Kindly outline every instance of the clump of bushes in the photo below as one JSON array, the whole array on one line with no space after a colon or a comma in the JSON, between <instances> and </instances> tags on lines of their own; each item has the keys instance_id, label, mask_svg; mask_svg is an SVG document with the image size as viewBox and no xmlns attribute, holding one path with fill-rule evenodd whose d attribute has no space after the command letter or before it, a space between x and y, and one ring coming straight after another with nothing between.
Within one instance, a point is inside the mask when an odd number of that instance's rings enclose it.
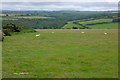
<instances>
[{"instance_id":1,"label":"clump of bushes","mask_svg":"<svg viewBox=\"0 0 120 80\"><path fill-rule=\"evenodd\" d=\"M13 33L18 32L22 33L35 32L35 30L31 28L22 26L18 26L13 23L8 23L10 24L6 24L5 27L4 25L2 30L5 36L11 36Z\"/></svg>"},{"instance_id":2,"label":"clump of bushes","mask_svg":"<svg viewBox=\"0 0 120 80\"><path fill-rule=\"evenodd\" d=\"M37 27L33 27L33 29L39 29Z\"/></svg>"},{"instance_id":3,"label":"clump of bushes","mask_svg":"<svg viewBox=\"0 0 120 80\"><path fill-rule=\"evenodd\" d=\"M12 34L12 32L8 29L3 29L4 36L11 36Z\"/></svg>"},{"instance_id":4,"label":"clump of bushes","mask_svg":"<svg viewBox=\"0 0 120 80\"><path fill-rule=\"evenodd\" d=\"M20 32L20 31L19 27L12 23L10 23L8 24L2 27L4 28L2 29L5 36L11 36L12 34L12 32Z\"/></svg>"},{"instance_id":5,"label":"clump of bushes","mask_svg":"<svg viewBox=\"0 0 120 80\"><path fill-rule=\"evenodd\" d=\"M0 41L3 41L4 39L3 33L0 31Z\"/></svg>"},{"instance_id":6,"label":"clump of bushes","mask_svg":"<svg viewBox=\"0 0 120 80\"><path fill-rule=\"evenodd\" d=\"M113 22L120 22L120 18L117 18L113 19L112 23Z\"/></svg>"},{"instance_id":7,"label":"clump of bushes","mask_svg":"<svg viewBox=\"0 0 120 80\"><path fill-rule=\"evenodd\" d=\"M78 27L73 27L75 26L71 27L74 29L78 29Z\"/></svg>"},{"instance_id":8,"label":"clump of bushes","mask_svg":"<svg viewBox=\"0 0 120 80\"><path fill-rule=\"evenodd\" d=\"M20 28L22 27L18 26L14 25L16 24L10 23L8 24L4 26L3 25L3 29L7 29L11 32L20 32Z\"/></svg>"}]
</instances>

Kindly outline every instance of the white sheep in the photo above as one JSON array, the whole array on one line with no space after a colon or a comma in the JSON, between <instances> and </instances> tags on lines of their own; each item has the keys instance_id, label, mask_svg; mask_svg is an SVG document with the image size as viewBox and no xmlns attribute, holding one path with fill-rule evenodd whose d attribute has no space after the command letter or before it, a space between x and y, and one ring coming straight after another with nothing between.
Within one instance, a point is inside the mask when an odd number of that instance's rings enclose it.
<instances>
[{"instance_id":1,"label":"white sheep","mask_svg":"<svg viewBox=\"0 0 120 80\"><path fill-rule=\"evenodd\" d=\"M39 34L35 36L37 36L37 37L41 35Z\"/></svg>"},{"instance_id":2,"label":"white sheep","mask_svg":"<svg viewBox=\"0 0 120 80\"><path fill-rule=\"evenodd\" d=\"M26 75L30 73L14 73L12 74L21 75Z\"/></svg>"},{"instance_id":3,"label":"white sheep","mask_svg":"<svg viewBox=\"0 0 120 80\"><path fill-rule=\"evenodd\" d=\"M54 34L54 32L51 33Z\"/></svg>"},{"instance_id":4,"label":"white sheep","mask_svg":"<svg viewBox=\"0 0 120 80\"><path fill-rule=\"evenodd\" d=\"M83 34L86 32L81 32Z\"/></svg>"},{"instance_id":5,"label":"white sheep","mask_svg":"<svg viewBox=\"0 0 120 80\"><path fill-rule=\"evenodd\" d=\"M108 33L103 33L106 35Z\"/></svg>"}]
</instances>

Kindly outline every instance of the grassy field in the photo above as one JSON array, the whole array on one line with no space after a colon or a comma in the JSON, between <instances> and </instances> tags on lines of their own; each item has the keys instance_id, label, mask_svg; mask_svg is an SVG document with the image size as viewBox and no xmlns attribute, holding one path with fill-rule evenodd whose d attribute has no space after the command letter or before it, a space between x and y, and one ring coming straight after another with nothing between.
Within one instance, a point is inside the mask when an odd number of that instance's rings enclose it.
<instances>
[{"instance_id":1,"label":"grassy field","mask_svg":"<svg viewBox=\"0 0 120 80\"><path fill-rule=\"evenodd\" d=\"M93 20L81 22L78 23L83 24L85 25L88 24L92 24L105 22L112 22L112 19L96 19L98 20Z\"/></svg>"},{"instance_id":2,"label":"grassy field","mask_svg":"<svg viewBox=\"0 0 120 80\"><path fill-rule=\"evenodd\" d=\"M13 20L26 19L56 19L52 17L48 17L36 16L16 16L18 17L14 16L5 16L7 17L0 18L0 20Z\"/></svg>"},{"instance_id":3,"label":"grassy field","mask_svg":"<svg viewBox=\"0 0 120 80\"><path fill-rule=\"evenodd\" d=\"M1 76L0 74L0 79L2 79L2 42L0 42L0 59L1 57L0 62L0 72Z\"/></svg>"},{"instance_id":4,"label":"grassy field","mask_svg":"<svg viewBox=\"0 0 120 80\"><path fill-rule=\"evenodd\" d=\"M19 16L21 17L14 17L17 18L30 19L55 19L51 17L47 17L35 16L25 16L23 17Z\"/></svg>"},{"instance_id":5,"label":"grassy field","mask_svg":"<svg viewBox=\"0 0 120 80\"><path fill-rule=\"evenodd\" d=\"M106 23L102 24L96 24L97 23L110 22L112 22L112 19L102 19L92 20L92 19L89 21L81 21L83 20L79 21L80 20L72 21L69 22L61 28L66 29L73 29L71 28L75 27L79 28L83 26L79 25L80 24L85 25L87 27L94 29L117 29L118 27L118 23L110 23L104 24ZM79 24L75 24L72 22L79 22ZM96 25L86 25L88 24L94 24Z\"/></svg>"},{"instance_id":6,"label":"grassy field","mask_svg":"<svg viewBox=\"0 0 120 80\"><path fill-rule=\"evenodd\" d=\"M110 23L108 24L100 24L88 26L87 27L94 29L118 29L118 23Z\"/></svg>"},{"instance_id":7,"label":"grassy field","mask_svg":"<svg viewBox=\"0 0 120 80\"><path fill-rule=\"evenodd\" d=\"M77 27L79 28L80 27L83 27L77 24L73 24L72 20L71 22L68 22L65 26L64 24L63 29L72 29L74 27L72 26Z\"/></svg>"},{"instance_id":8,"label":"grassy field","mask_svg":"<svg viewBox=\"0 0 120 80\"><path fill-rule=\"evenodd\" d=\"M0 20L14 20L12 21L17 20L19 19L12 19L4 18L0 18Z\"/></svg>"},{"instance_id":9,"label":"grassy field","mask_svg":"<svg viewBox=\"0 0 120 80\"><path fill-rule=\"evenodd\" d=\"M106 30L98 29L100 30L94 29L89 30L85 29L87 30L37 30L40 32L32 33L27 33L21 34L5 37L5 39L3 42L3 51L2 55L3 65L2 64L3 70L3 78L117 78L118 76L118 31L114 29L104 29ZM23 73L30 73L26 75L17 75L12 73ZM41 34L40 35L39 37L34 36L37 34ZM105 32L109 33L106 35L104 35L104 31ZM80 32L84 31L85 33L83 34ZM53 35L52 32L56 32Z\"/></svg>"}]
</instances>

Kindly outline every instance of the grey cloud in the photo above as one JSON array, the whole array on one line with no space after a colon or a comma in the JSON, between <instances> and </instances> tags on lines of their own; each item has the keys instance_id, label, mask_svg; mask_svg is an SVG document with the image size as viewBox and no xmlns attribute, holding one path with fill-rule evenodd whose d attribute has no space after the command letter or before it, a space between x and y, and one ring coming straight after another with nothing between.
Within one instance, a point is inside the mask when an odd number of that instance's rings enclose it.
<instances>
[{"instance_id":1,"label":"grey cloud","mask_svg":"<svg viewBox=\"0 0 120 80\"><path fill-rule=\"evenodd\" d=\"M20 10L18 9L25 10L105 10L114 9L112 10L117 9L118 5L118 3L112 2L85 2L87 3L83 2L82 3L78 2L4 2L2 3L3 7L3 10Z\"/></svg>"}]
</instances>

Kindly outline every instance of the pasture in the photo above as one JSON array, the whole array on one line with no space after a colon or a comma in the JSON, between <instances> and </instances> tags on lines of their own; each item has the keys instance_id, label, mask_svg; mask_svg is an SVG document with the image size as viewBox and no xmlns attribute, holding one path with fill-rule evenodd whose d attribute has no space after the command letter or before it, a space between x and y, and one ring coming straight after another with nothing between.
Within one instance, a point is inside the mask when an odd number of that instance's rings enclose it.
<instances>
[{"instance_id":1,"label":"pasture","mask_svg":"<svg viewBox=\"0 0 120 80\"><path fill-rule=\"evenodd\" d=\"M64 24L63 29L72 29L74 27L72 26L77 27L79 28L80 27L83 27L77 24L73 24L72 20L71 22L68 22L65 26Z\"/></svg>"},{"instance_id":2,"label":"pasture","mask_svg":"<svg viewBox=\"0 0 120 80\"><path fill-rule=\"evenodd\" d=\"M56 19L53 17L49 17L37 16L8 16L0 18L0 20L4 20L2 21L6 20L11 21L23 19Z\"/></svg>"},{"instance_id":3,"label":"pasture","mask_svg":"<svg viewBox=\"0 0 120 80\"><path fill-rule=\"evenodd\" d=\"M97 20L93 20L81 22L78 23L85 25L88 24L93 24L106 22L112 22L112 19L95 19Z\"/></svg>"},{"instance_id":4,"label":"pasture","mask_svg":"<svg viewBox=\"0 0 120 80\"><path fill-rule=\"evenodd\" d=\"M16 18L20 19L18 18L27 19L55 19L53 17L49 17L37 16L22 16L24 17L20 16L21 17L14 17Z\"/></svg>"},{"instance_id":5,"label":"pasture","mask_svg":"<svg viewBox=\"0 0 120 80\"><path fill-rule=\"evenodd\" d=\"M33 33L27 33L19 34L11 36L7 36L3 42L2 57L3 78L117 78L118 76L118 30L116 29L82 29L78 30L56 29L50 30L44 29L42 30L36 30L39 32ZM16 73L23 73L29 73L25 75L23 75L13 74ZM37 34L40 34L40 37L36 37ZM81 32L86 32L82 35ZM104 34L106 31L107 35ZM54 32L54 34L51 33Z\"/></svg>"},{"instance_id":6,"label":"pasture","mask_svg":"<svg viewBox=\"0 0 120 80\"><path fill-rule=\"evenodd\" d=\"M96 20L93 20L93 19L88 19L88 21L84 21L84 20L82 21L82 20L70 21L70 22L67 22L67 24L62 27L63 29L72 29L73 27L82 28L82 25L92 29L118 29L118 23L112 23L112 19L96 19ZM74 22L76 22L74 23ZM75 23L77 23L75 24ZM100 24L100 23L102 23Z\"/></svg>"},{"instance_id":7,"label":"pasture","mask_svg":"<svg viewBox=\"0 0 120 80\"><path fill-rule=\"evenodd\" d=\"M120 23L111 23L107 24L100 24L88 26L87 27L94 29L118 29L118 24Z\"/></svg>"}]
</instances>

